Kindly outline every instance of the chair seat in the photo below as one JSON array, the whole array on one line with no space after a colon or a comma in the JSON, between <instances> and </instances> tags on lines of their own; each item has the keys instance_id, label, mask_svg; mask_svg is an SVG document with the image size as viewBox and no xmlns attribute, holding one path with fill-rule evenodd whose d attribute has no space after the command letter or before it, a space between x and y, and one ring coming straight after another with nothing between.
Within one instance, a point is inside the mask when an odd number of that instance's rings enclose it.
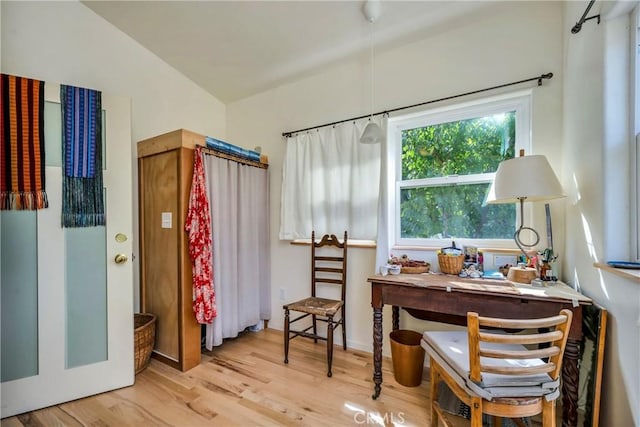
<instances>
[{"instance_id":1,"label":"chair seat","mask_svg":"<svg viewBox=\"0 0 640 427\"><path fill-rule=\"evenodd\" d=\"M481 382L477 383L470 380L469 353L468 335L466 331L428 331L423 334L421 345L430 356L452 377L459 386L476 394L487 400L496 402L500 399L509 398L525 398L521 404L525 403L529 398L544 397L548 400L556 399L559 394L559 381L553 381L548 374L519 376L484 373ZM481 357L482 363L498 366L535 366L544 364L542 360L493 359ZM524 346L517 344L510 344L510 350L523 350ZM493 343L483 343L483 348L491 348Z\"/></svg>"},{"instance_id":2,"label":"chair seat","mask_svg":"<svg viewBox=\"0 0 640 427\"><path fill-rule=\"evenodd\" d=\"M343 302L339 300L328 299L315 297L310 297L283 306L284 309L307 313L314 315L325 316L334 316L343 305Z\"/></svg>"}]
</instances>

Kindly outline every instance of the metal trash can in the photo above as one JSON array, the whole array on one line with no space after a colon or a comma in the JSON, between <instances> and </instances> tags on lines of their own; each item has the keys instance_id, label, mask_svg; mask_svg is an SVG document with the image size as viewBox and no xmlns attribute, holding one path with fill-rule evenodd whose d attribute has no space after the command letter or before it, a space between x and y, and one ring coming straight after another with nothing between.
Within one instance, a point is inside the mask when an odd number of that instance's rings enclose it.
<instances>
[{"instance_id":1,"label":"metal trash can","mask_svg":"<svg viewBox=\"0 0 640 427\"><path fill-rule=\"evenodd\" d=\"M420 345L422 334L411 330L395 330L390 333L390 339L392 358L394 377L396 381L402 385L409 387L419 386L421 384L425 357L425 351Z\"/></svg>"}]
</instances>

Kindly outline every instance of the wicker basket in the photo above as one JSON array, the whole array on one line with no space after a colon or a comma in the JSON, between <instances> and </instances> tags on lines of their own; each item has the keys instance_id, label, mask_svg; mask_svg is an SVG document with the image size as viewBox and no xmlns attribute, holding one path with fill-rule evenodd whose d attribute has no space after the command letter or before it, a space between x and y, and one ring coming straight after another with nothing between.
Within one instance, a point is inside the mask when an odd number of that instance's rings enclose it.
<instances>
[{"instance_id":1,"label":"wicker basket","mask_svg":"<svg viewBox=\"0 0 640 427\"><path fill-rule=\"evenodd\" d=\"M459 274L462 270L464 262L464 254L457 256L446 255L442 254L438 254L438 260L441 272L447 274Z\"/></svg>"},{"instance_id":2,"label":"wicker basket","mask_svg":"<svg viewBox=\"0 0 640 427\"><path fill-rule=\"evenodd\" d=\"M146 368L149 362L155 339L155 333L156 315L147 313L134 313L134 349L135 373L137 374Z\"/></svg>"}]
</instances>

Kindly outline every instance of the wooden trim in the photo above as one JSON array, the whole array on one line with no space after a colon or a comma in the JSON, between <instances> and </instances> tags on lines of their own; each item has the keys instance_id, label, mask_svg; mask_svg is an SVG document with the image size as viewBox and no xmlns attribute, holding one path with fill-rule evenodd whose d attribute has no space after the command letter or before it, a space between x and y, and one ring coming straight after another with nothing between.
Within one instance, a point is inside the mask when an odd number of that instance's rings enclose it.
<instances>
[{"instance_id":1,"label":"wooden trim","mask_svg":"<svg viewBox=\"0 0 640 427\"><path fill-rule=\"evenodd\" d=\"M147 303L146 298L146 283L145 250L145 233L143 232L145 224L144 211L142 208L144 201L144 192L141 183L144 179L144 171L142 159L138 158L138 221L138 248L139 270L139 286L140 312L145 313L147 312L146 307Z\"/></svg>"},{"instance_id":2,"label":"wooden trim","mask_svg":"<svg viewBox=\"0 0 640 427\"><path fill-rule=\"evenodd\" d=\"M442 409L437 401L433 401L432 406L433 410L438 414L439 418L446 427L467 427L471 424L469 420L461 416L455 415Z\"/></svg>"},{"instance_id":3,"label":"wooden trim","mask_svg":"<svg viewBox=\"0 0 640 427\"><path fill-rule=\"evenodd\" d=\"M178 321L180 331L179 336L180 370L186 371L198 365L201 358L201 327L196 320L193 307L192 263L189 254L189 237L185 229L186 219L188 210L193 171L194 153L192 149L183 146L178 152L178 176L181 177L178 198L178 208L179 216L176 220L178 237L178 275L183 285L179 287L178 306L180 313Z\"/></svg>"},{"instance_id":4,"label":"wooden trim","mask_svg":"<svg viewBox=\"0 0 640 427\"><path fill-rule=\"evenodd\" d=\"M137 146L138 158L146 157L155 154L157 154L179 148L189 148L193 150L197 144L205 145L205 137L196 133L184 129L181 129L170 132L138 142Z\"/></svg>"},{"instance_id":5,"label":"wooden trim","mask_svg":"<svg viewBox=\"0 0 640 427\"><path fill-rule=\"evenodd\" d=\"M616 268L612 267L607 264L603 263L596 263L592 264L597 268L627 279L635 282L640 284L640 270Z\"/></svg>"},{"instance_id":6,"label":"wooden trim","mask_svg":"<svg viewBox=\"0 0 640 427\"><path fill-rule=\"evenodd\" d=\"M595 376L595 380L594 387L595 391L593 404L592 423L592 427L599 427L600 412L601 392L604 357L607 322L607 310L602 307L598 335L596 340L597 346L597 355L596 372L590 373Z\"/></svg>"},{"instance_id":7,"label":"wooden trim","mask_svg":"<svg viewBox=\"0 0 640 427\"><path fill-rule=\"evenodd\" d=\"M151 354L151 357L164 363L170 366L175 369L180 370L181 370L181 367L179 362L154 350Z\"/></svg>"},{"instance_id":8,"label":"wooden trim","mask_svg":"<svg viewBox=\"0 0 640 427\"><path fill-rule=\"evenodd\" d=\"M358 240L348 240L347 247L360 248L376 248L376 241ZM296 239L291 241L290 240L290 245L309 246L311 245L311 239Z\"/></svg>"}]
</instances>

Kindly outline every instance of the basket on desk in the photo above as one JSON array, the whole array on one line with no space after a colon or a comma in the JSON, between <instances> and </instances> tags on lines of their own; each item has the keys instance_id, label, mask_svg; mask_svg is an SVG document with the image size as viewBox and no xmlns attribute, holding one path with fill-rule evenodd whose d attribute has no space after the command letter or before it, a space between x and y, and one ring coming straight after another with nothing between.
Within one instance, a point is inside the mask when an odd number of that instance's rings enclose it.
<instances>
[{"instance_id":1,"label":"basket on desk","mask_svg":"<svg viewBox=\"0 0 640 427\"><path fill-rule=\"evenodd\" d=\"M448 255L442 254L438 254L438 260L440 269L442 273L449 274L459 274L462 270L464 262L464 254L457 256Z\"/></svg>"},{"instance_id":2,"label":"basket on desk","mask_svg":"<svg viewBox=\"0 0 640 427\"><path fill-rule=\"evenodd\" d=\"M156 315L147 313L134 313L134 350L135 372L137 374L146 368L149 362L155 339L155 333Z\"/></svg>"}]
</instances>

